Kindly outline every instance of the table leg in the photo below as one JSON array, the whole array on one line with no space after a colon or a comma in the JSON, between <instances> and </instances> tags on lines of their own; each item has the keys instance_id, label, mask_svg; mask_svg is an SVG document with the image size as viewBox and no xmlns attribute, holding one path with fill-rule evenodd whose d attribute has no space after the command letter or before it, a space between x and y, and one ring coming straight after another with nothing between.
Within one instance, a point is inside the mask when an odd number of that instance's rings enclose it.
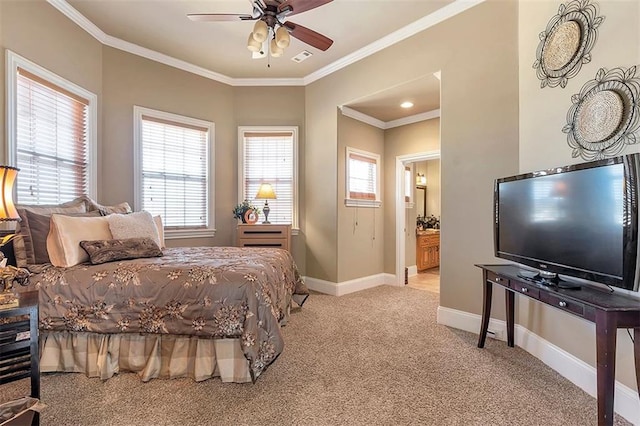
<instances>
[{"instance_id":1,"label":"table leg","mask_svg":"<svg viewBox=\"0 0 640 426\"><path fill-rule=\"evenodd\" d=\"M491 310L492 296L492 283L486 279L486 273L483 273L483 279L484 283L483 290L483 309L481 327L478 343L478 348L484 348L487 333Z\"/></svg>"},{"instance_id":2,"label":"table leg","mask_svg":"<svg viewBox=\"0 0 640 426\"><path fill-rule=\"evenodd\" d=\"M596 336L597 358L597 391L598 425L613 425L614 402L616 348L617 326L615 319L615 314L599 310L596 313ZM636 335L640 334L636 330Z\"/></svg>"},{"instance_id":3,"label":"table leg","mask_svg":"<svg viewBox=\"0 0 640 426\"><path fill-rule=\"evenodd\" d=\"M507 342L509 347L514 347L514 315L515 307L514 309L515 299L515 293L509 290L505 290L506 312L507 334Z\"/></svg>"}]
</instances>

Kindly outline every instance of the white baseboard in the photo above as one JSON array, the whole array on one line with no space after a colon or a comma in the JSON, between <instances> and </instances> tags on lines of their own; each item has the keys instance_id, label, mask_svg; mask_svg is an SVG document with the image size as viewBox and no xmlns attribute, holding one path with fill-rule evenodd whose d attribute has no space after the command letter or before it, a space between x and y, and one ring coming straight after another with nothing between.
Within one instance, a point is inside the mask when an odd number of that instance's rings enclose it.
<instances>
[{"instance_id":1,"label":"white baseboard","mask_svg":"<svg viewBox=\"0 0 640 426\"><path fill-rule=\"evenodd\" d=\"M415 276L418 274L417 265L413 265L408 267L408 276L411 277Z\"/></svg>"},{"instance_id":2,"label":"white baseboard","mask_svg":"<svg viewBox=\"0 0 640 426\"><path fill-rule=\"evenodd\" d=\"M386 284L394 285L395 277L393 274L379 273L381 274L372 275L338 283L322 280L310 277L304 277L305 283L309 289L323 293L336 296L340 296L371 288Z\"/></svg>"},{"instance_id":3,"label":"white baseboard","mask_svg":"<svg viewBox=\"0 0 640 426\"><path fill-rule=\"evenodd\" d=\"M596 368L577 358L571 354L556 346L520 325L515 325L515 344L539 359L576 385L592 396L596 397ZM635 391L616 380L615 386L614 407L615 412L634 424L640 426L640 399ZM478 334L482 316L440 306L437 313L437 323ZM493 331L498 339L506 341L506 321L490 319L489 331Z\"/></svg>"}]
</instances>

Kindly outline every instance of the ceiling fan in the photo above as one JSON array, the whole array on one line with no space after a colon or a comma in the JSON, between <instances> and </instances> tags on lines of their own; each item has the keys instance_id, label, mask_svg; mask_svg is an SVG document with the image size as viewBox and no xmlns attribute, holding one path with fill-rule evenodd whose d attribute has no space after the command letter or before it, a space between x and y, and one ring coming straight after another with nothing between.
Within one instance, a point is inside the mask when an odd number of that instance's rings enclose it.
<instances>
[{"instance_id":1,"label":"ceiling fan","mask_svg":"<svg viewBox=\"0 0 640 426\"><path fill-rule=\"evenodd\" d=\"M201 14L187 14L188 18L194 21L256 21L253 31L249 36L247 48L254 53L254 58L266 56L266 49L270 50L271 56L276 57L282 56L284 49L290 45L290 35L307 44L320 50L325 51L333 44L333 40L315 31L290 21L284 21L287 17L313 9L333 1L334 0L249 0L253 7L252 14L205 13Z\"/></svg>"}]
</instances>

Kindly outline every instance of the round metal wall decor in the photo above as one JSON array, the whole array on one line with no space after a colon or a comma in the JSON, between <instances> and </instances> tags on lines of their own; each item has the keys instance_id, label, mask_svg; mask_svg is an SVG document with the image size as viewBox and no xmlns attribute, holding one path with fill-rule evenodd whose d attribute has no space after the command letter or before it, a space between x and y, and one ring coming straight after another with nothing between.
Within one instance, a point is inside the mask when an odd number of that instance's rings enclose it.
<instances>
[{"instance_id":1,"label":"round metal wall decor","mask_svg":"<svg viewBox=\"0 0 640 426\"><path fill-rule=\"evenodd\" d=\"M626 69L616 68L609 71L602 69L598 71L594 80L590 80L584 85L579 93L572 96L572 105L567 114L567 123L562 130L567 136L569 145L572 149L572 157L581 157L587 160L593 160L616 156L621 152L624 147L638 142L637 132L640 126L640 78L636 77L636 66Z\"/></svg>"},{"instance_id":2,"label":"round metal wall decor","mask_svg":"<svg viewBox=\"0 0 640 426\"><path fill-rule=\"evenodd\" d=\"M558 14L551 18L545 30L539 34L540 41L536 53L536 60L533 65L538 77L541 81L540 88L560 86L563 88L567 85L568 79L574 77L580 70L582 65L591 62L591 51L597 38L597 29L604 20L604 16L598 16L598 9L596 4L592 4L589 0L574 0L566 4L562 4L558 10Z\"/></svg>"}]
</instances>

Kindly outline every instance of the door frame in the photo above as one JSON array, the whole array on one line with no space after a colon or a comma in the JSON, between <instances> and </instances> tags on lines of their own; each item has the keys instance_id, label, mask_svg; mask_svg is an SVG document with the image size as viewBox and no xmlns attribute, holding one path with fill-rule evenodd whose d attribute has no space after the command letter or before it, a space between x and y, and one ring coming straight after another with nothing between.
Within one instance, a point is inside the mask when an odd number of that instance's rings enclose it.
<instances>
[{"instance_id":1,"label":"door frame","mask_svg":"<svg viewBox=\"0 0 640 426\"><path fill-rule=\"evenodd\" d=\"M395 204L396 232L395 281L395 285L400 286L404 286L404 265L406 260L405 245L406 247L405 236L406 223L404 186L405 166L408 164L421 161L441 159L440 150L432 151L408 154L396 156L396 177L395 181L396 191Z\"/></svg>"}]
</instances>

